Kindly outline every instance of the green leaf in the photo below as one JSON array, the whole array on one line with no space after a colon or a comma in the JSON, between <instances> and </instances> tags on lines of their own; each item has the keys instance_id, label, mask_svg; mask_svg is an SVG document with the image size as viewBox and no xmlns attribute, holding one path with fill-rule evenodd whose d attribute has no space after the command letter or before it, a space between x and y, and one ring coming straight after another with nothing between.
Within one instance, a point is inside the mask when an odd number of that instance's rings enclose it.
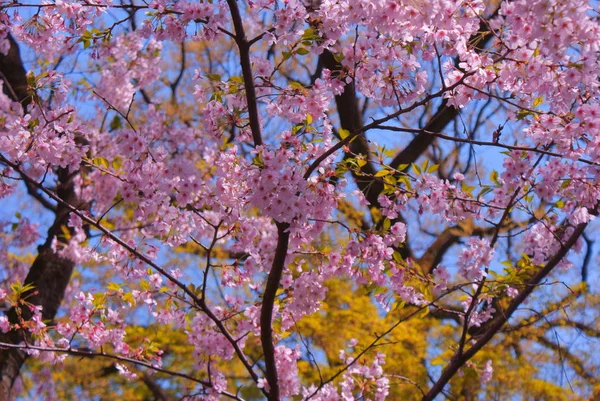
<instances>
[{"instance_id":1,"label":"green leaf","mask_svg":"<svg viewBox=\"0 0 600 401\"><path fill-rule=\"evenodd\" d=\"M14 294L20 297L20 296L26 292L33 290L36 287L31 283L30 283L23 285L18 279L16 282L10 285L10 287L13 293Z\"/></svg>"},{"instance_id":2,"label":"green leaf","mask_svg":"<svg viewBox=\"0 0 600 401\"><path fill-rule=\"evenodd\" d=\"M302 37L303 39L308 40L313 38L315 34L313 28L308 28L304 30Z\"/></svg>"},{"instance_id":3,"label":"green leaf","mask_svg":"<svg viewBox=\"0 0 600 401\"><path fill-rule=\"evenodd\" d=\"M93 163L96 165L106 168L108 168L109 165L108 160L102 157L97 157L93 159Z\"/></svg>"},{"instance_id":4,"label":"green leaf","mask_svg":"<svg viewBox=\"0 0 600 401\"><path fill-rule=\"evenodd\" d=\"M406 306L406 302L404 301L399 301L401 302L396 302L394 305L394 310L402 309Z\"/></svg>"},{"instance_id":5,"label":"green leaf","mask_svg":"<svg viewBox=\"0 0 600 401\"><path fill-rule=\"evenodd\" d=\"M344 60L344 56L343 53L336 53L335 55L334 53L334 58L336 62L340 63Z\"/></svg>"},{"instance_id":6,"label":"green leaf","mask_svg":"<svg viewBox=\"0 0 600 401\"><path fill-rule=\"evenodd\" d=\"M498 178L499 177L499 173L495 170L493 170L490 175L490 179L497 185L500 186L501 184Z\"/></svg>"},{"instance_id":7,"label":"green leaf","mask_svg":"<svg viewBox=\"0 0 600 401\"><path fill-rule=\"evenodd\" d=\"M479 197L481 197L494 190L493 189L493 188L488 186L484 186L486 187L483 187L478 196Z\"/></svg>"},{"instance_id":8,"label":"green leaf","mask_svg":"<svg viewBox=\"0 0 600 401\"><path fill-rule=\"evenodd\" d=\"M473 186L470 186L468 185L464 182L462 182L461 187L462 191L466 193L471 194L471 192L477 187Z\"/></svg>"},{"instance_id":9,"label":"green leaf","mask_svg":"<svg viewBox=\"0 0 600 401\"><path fill-rule=\"evenodd\" d=\"M67 227L66 225L62 225L61 224L60 229L65 239L68 240L72 237L71 233Z\"/></svg>"},{"instance_id":10,"label":"green leaf","mask_svg":"<svg viewBox=\"0 0 600 401\"><path fill-rule=\"evenodd\" d=\"M111 121L110 123L110 127L111 131L115 130L123 128L122 127L122 123L120 117L117 115L115 115Z\"/></svg>"},{"instance_id":11,"label":"green leaf","mask_svg":"<svg viewBox=\"0 0 600 401\"><path fill-rule=\"evenodd\" d=\"M528 110L521 110L516 114L517 120L521 120L532 114L532 112Z\"/></svg>"},{"instance_id":12,"label":"green leaf","mask_svg":"<svg viewBox=\"0 0 600 401\"><path fill-rule=\"evenodd\" d=\"M432 358L431 363L430 361L431 365L436 366L445 365L446 363L446 361L441 357L437 357L433 359Z\"/></svg>"},{"instance_id":13,"label":"green leaf","mask_svg":"<svg viewBox=\"0 0 600 401\"><path fill-rule=\"evenodd\" d=\"M390 229L391 225L391 220L389 218L385 218L383 224L383 229L386 231Z\"/></svg>"},{"instance_id":14,"label":"green leaf","mask_svg":"<svg viewBox=\"0 0 600 401\"><path fill-rule=\"evenodd\" d=\"M117 292L121 290L122 286L122 285L117 283L111 282L109 282L106 288L110 291L114 291Z\"/></svg>"},{"instance_id":15,"label":"green leaf","mask_svg":"<svg viewBox=\"0 0 600 401\"><path fill-rule=\"evenodd\" d=\"M301 83L293 81L291 82L290 83L290 87L296 90L300 90L304 89L304 87Z\"/></svg>"},{"instance_id":16,"label":"green leaf","mask_svg":"<svg viewBox=\"0 0 600 401\"><path fill-rule=\"evenodd\" d=\"M350 131L346 129L342 128L340 128L339 131L340 138L343 140L344 139L350 135Z\"/></svg>"},{"instance_id":17,"label":"green leaf","mask_svg":"<svg viewBox=\"0 0 600 401\"><path fill-rule=\"evenodd\" d=\"M260 167L260 168L264 167L264 161L261 154L256 154L258 155L254 157L252 161L252 165L254 165Z\"/></svg>"},{"instance_id":18,"label":"green leaf","mask_svg":"<svg viewBox=\"0 0 600 401\"><path fill-rule=\"evenodd\" d=\"M435 165L431 165L428 170L428 173L432 173L436 172L439 168L439 165L437 164L433 164Z\"/></svg>"},{"instance_id":19,"label":"green leaf","mask_svg":"<svg viewBox=\"0 0 600 401\"><path fill-rule=\"evenodd\" d=\"M34 73L30 71L27 75L27 84L31 87L35 87L36 85L36 78Z\"/></svg>"},{"instance_id":20,"label":"green leaf","mask_svg":"<svg viewBox=\"0 0 600 401\"><path fill-rule=\"evenodd\" d=\"M104 301L105 303L105 298L104 296L99 294L99 295L94 296L93 300L92 301L92 305L97 309L103 309L105 308Z\"/></svg>"},{"instance_id":21,"label":"green leaf","mask_svg":"<svg viewBox=\"0 0 600 401\"><path fill-rule=\"evenodd\" d=\"M28 128L31 129L32 129L38 126L39 124L39 118L35 118L35 119L30 120L28 124Z\"/></svg>"},{"instance_id":22,"label":"green leaf","mask_svg":"<svg viewBox=\"0 0 600 401\"><path fill-rule=\"evenodd\" d=\"M393 195L396 191L396 187L392 185L385 183L384 184L384 189L382 192L382 194L387 195Z\"/></svg>"},{"instance_id":23,"label":"green leaf","mask_svg":"<svg viewBox=\"0 0 600 401\"><path fill-rule=\"evenodd\" d=\"M383 177L388 175L391 174L389 170L379 170L375 175L375 177Z\"/></svg>"},{"instance_id":24,"label":"green leaf","mask_svg":"<svg viewBox=\"0 0 600 401\"><path fill-rule=\"evenodd\" d=\"M383 178L384 182L391 185L396 185L397 183L397 182L396 178L392 175L388 175L384 177Z\"/></svg>"},{"instance_id":25,"label":"green leaf","mask_svg":"<svg viewBox=\"0 0 600 401\"><path fill-rule=\"evenodd\" d=\"M136 303L135 299L132 294L133 293L128 292L124 294L123 293L122 299L123 301L128 303L133 306L137 304Z\"/></svg>"},{"instance_id":26,"label":"green leaf","mask_svg":"<svg viewBox=\"0 0 600 401\"><path fill-rule=\"evenodd\" d=\"M301 56L303 56L309 54L309 50L305 48L298 48L295 53Z\"/></svg>"}]
</instances>

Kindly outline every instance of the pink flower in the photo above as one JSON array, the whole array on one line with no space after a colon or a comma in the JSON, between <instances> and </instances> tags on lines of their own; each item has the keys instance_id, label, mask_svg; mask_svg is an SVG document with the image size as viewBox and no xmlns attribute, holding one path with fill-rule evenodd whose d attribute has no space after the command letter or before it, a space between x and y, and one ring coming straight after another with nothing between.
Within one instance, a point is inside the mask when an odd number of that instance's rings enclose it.
<instances>
[{"instance_id":1,"label":"pink flower","mask_svg":"<svg viewBox=\"0 0 600 401\"><path fill-rule=\"evenodd\" d=\"M588 209L584 207L580 207L576 209L575 209L569 218L569 222L574 225L577 225L589 222L591 220L595 219L595 216L589 214Z\"/></svg>"},{"instance_id":2,"label":"pink flower","mask_svg":"<svg viewBox=\"0 0 600 401\"><path fill-rule=\"evenodd\" d=\"M0 316L0 331L4 332L2 333L7 333L11 328L11 326L6 316Z\"/></svg>"},{"instance_id":3,"label":"pink flower","mask_svg":"<svg viewBox=\"0 0 600 401\"><path fill-rule=\"evenodd\" d=\"M491 380L493 373L492 361L488 360L485 364L483 369L480 373L480 382L483 384L487 383Z\"/></svg>"}]
</instances>

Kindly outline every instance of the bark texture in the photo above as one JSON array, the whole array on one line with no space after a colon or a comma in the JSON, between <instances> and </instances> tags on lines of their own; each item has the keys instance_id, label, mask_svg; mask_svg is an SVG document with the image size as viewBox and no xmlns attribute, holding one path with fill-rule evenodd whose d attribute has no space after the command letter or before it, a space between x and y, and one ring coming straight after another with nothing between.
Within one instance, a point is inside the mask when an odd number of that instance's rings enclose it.
<instances>
[{"instance_id":1,"label":"bark texture","mask_svg":"<svg viewBox=\"0 0 600 401\"><path fill-rule=\"evenodd\" d=\"M75 265L73 261L61 257L51 246L55 238L57 242L56 250L68 245L69 240L61 228L67 224L69 216L69 210L63 205L59 204L54 208L55 214L54 221L48 231L45 243L38 247L38 254L29 271L24 283L33 285L33 289L23 296L29 304L41 306L43 320L47 324L53 321L64 297L65 290L68 284ZM20 102L24 111L31 98L28 92L26 72L21 59L18 45L9 34L11 46L8 55L0 55L0 76L3 80L3 90L5 94L14 100ZM17 349L0 349L0 400L10 400L14 396L11 392L21 368L27 357L26 353ZM56 194L64 201L75 206L79 204L75 190L74 179L79 172L70 172L65 169L58 169ZM7 313L8 320L13 324L29 320L32 316L31 310L23 305L15 305ZM28 334L23 330L14 330L0 336L0 341L17 344L28 340Z\"/></svg>"}]
</instances>

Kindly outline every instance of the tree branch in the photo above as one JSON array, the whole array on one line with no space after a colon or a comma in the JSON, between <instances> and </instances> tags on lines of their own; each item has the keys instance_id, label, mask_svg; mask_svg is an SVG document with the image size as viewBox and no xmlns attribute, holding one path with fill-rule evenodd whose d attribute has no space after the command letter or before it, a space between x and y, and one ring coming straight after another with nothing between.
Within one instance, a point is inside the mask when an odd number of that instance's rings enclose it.
<instances>
[{"instance_id":1,"label":"tree branch","mask_svg":"<svg viewBox=\"0 0 600 401\"><path fill-rule=\"evenodd\" d=\"M48 347L29 344L16 344L0 342L0 349L4 348L12 350L18 350L23 353L26 350L35 350L45 352L63 353L76 356L87 357L100 357L133 364L133 365L142 366L151 370L174 376L183 378L197 383L206 388L211 388L214 386L209 382L205 381L183 373L168 370L148 362L103 352L95 352L87 349L71 348ZM219 393L231 399L242 400L238 397L225 391Z\"/></svg>"},{"instance_id":2,"label":"tree branch","mask_svg":"<svg viewBox=\"0 0 600 401\"><path fill-rule=\"evenodd\" d=\"M52 247L53 239L57 240L59 249L69 245L69 240L62 232L62 228L67 224L70 210L60 203L57 207L55 220L48 231L46 242L38 248L39 252L29 271L24 283L33 285L34 288L23 295L32 305L38 305L42 307L42 317L44 321L53 321L64 296L65 291L75 266L74 262L61 256ZM26 354L21 349L7 349L0 352L0 399L9 399L13 385L26 358ZM78 203L73 180L75 175L64 169L59 169L57 174L58 178L57 195L74 204ZM19 313L13 306L6 315L11 323L16 324L21 320L29 320L32 316L32 312L27 308L22 308ZM27 339L24 331L11 331L0 338L4 342L18 344Z\"/></svg>"},{"instance_id":3,"label":"tree branch","mask_svg":"<svg viewBox=\"0 0 600 401\"><path fill-rule=\"evenodd\" d=\"M269 384L268 397L268 401L279 401L280 397L279 392L278 374L276 369L275 352L273 341L273 332L272 323L274 302L285 264L285 260L289 243L289 224L285 223L277 223L278 235L278 241L272 266L268 276L266 287L263 296L263 300L260 319L261 327L261 340L265 362L267 383Z\"/></svg>"},{"instance_id":4,"label":"tree branch","mask_svg":"<svg viewBox=\"0 0 600 401\"><path fill-rule=\"evenodd\" d=\"M47 233L46 242L38 248L38 255L34 261L23 283L32 285L33 289L23 294L31 304L41 306L43 320L52 322L61 303L75 265L72 260L62 257L51 244L56 240L58 249L69 246L70 238L63 233L63 227L67 225L70 211L64 204L52 205L37 192L20 169L15 169L26 182L27 190L46 207L55 211L55 218ZM10 47L8 56L0 55L0 71L5 82L5 89L10 88L10 95L16 100L20 102L25 112L29 95L27 89L27 80L18 45L9 34ZM13 348L0 351L0 399L9 400L14 383L27 356L22 350ZM75 189L74 179L78 175L78 171L72 172L64 168L58 168L57 173L57 196L71 204L80 204ZM18 311L13 307L7 312L7 317L12 324L16 324L23 320L29 320L32 316L32 311L25 307ZM0 336L0 341L18 344L28 339L22 330L9 332ZM8 161L0 155L2 162ZM69 230L72 235L74 230Z\"/></svg>"},{"instance_id":5,"label":"tree branch","mask_svg":"<svg viewBox=\"0 0 600 401\"><path fill-rule=\"evenodd\" d=\"M242 74L244 81L249 118L250 127L255 147L263 144L260 125L258 110L256 93L250 59L250 43L247 38L245 33L242 20L239 9L235 0L227 0L231 15L235 31L235 40L239 50L240 58L240 63L242 70Z\"/></svg>"},{"instance_id":6,"label":"tree branch","mask_svg":"<svg viewBox=\"0 0 600 401\"><path fill-rule=\"evenodd\" d=\"M590 373L589 369L587 368L582 360L574 355L566 348L557 343L548 340L545 336L541 336L535 339L537 342L547 348L557 353L561 361L565 361L574 369L575 373L586 380L593 385L597 385L599 381L597 377Z\"/></svg>"},{"instance_id":7,"label":"tree branch","mask_svg":"<svg viewBox=\"0 0 600 401\"><path fill-rule=\"evenodd\" d=\"M24 67L20 55L20 51L18 45L10 33L6 36L10 43L9 51L7 55L0 54L0 78L4 81L3 90L5 94L15 101L21 103L24 112L30 99L25 68Z\"/></svg>"},{"instance_id":8,"label":"tree branch","mask_svg":"<svg viewBox=\"0 0 600 401\"><path fill-rule=\"evenodd\" d=\"M251 365L236 340L227 329L224 324L212 311L206 304L204 300L200 298L183 283L174 277L163 268L155 263L147 256L141 253L122 239L114 234L100 223L70 204L57 195L53 193L34 180L22 171L19 166L11 162L0 154L0 161L8 165L25 179L38 188L52 199L56 201L66 209L79 217L85 222L95 227L99 230L108 238L112 240L128 251L132 255L158 272L183 291L193 302L197 306L212 320L234 349L236 354L254 381L257 382L258 378Z\"/></svg>"},{"instance_id":9,"label":"tree branch","mask_svg":"<svg viewBox=\"0 0 600 401\"><path fill-rule=\"evenodd\" d=\"M582 234L588 223L583 223L575 227L574 231L569 238L560 248L556 254L549 260L545 266L541 269L526 283L521 291L513 300L503 313L497 313L488 328L475 343L472 347L461 353L455 353L439 378L428 392L422 399L422 401L432 401L442 392L444 387L466 362L468 361L494 337L517 309L521 305L548 274L552 271L571 249Z\"/></svg>"}]
</instances>

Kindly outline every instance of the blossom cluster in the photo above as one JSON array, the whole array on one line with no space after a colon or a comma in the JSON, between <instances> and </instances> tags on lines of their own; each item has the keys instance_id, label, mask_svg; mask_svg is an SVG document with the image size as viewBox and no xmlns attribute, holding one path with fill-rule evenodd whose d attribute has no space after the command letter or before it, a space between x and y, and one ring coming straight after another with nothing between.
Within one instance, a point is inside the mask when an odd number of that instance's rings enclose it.
<instances>
[{"instance_id":1,"label":"blossom cluster","mask_svg":"<svg viewBox=\"0 0 600 401\"><path fill-rule=\"evenodd\" d=\"M370 351L356 360L342 351L343 370L330 383L304 383L299 367L306 359L304 342L292 343L297 321L318 313L327 299L329 280L342 279L371 289L385 316L393 304L428 310L458 287L468 292L463 307L467 327L482 327L497 314L492 287L515 300L525 283L489 283L489 273L498 267L499 238L511 229L507 220L523 218L522 231L505 235L518 237L517 251L533 265L546 265L580 228L594 220L600 198L600 89L598 85L600 28L585 0L520 0L502 3L496 15L487 20L484 1L324 0L320 2L257 0L240 9L237 1L156 0L129 7L102 0L68 1L56 0L29 14L15 5L0 9L0 54L8 55L10 34L39 60L27 77L26 99L16 99L4 81L0 93L0 199L16 193L20 179L49 211L68 210L63 231L46 242L58 257L93 270L93 291L72 283L55 327L42 322L40 305L31 306L30 340L42 350L27 350L58 363L62 359L42 347L69 349L77 344L94 349L109 348L117 357L161 367L162 354L148 338L133 346L127 336L139 317L184 333L208 400L217 399L240 382L228 377L226 364L234 358L242 362L250 382L267 395L274 387L273 377L263 377L249 355L273 355L280 396L321 400L386 399L391 383L384 370L385 355ZM402 125L427 118L435 106L455 113L454 136L414 128L407 132L470 144L465 166L482 162L471 159L475 145L505 148L495 171L461 171L459 166L386 165L386 151L376 152L368 136L381 122ZM11 298L11 284L25 280L30 260L14 256L29 251L43 236L43 227L27 215L0 219L0 301ZM462 116L482 105L484 99L504 112L511 134L498 131L484 141L462 136L461 130L472 122ZM438 231L423 234L421 217L440 224L440 232L478 223L479 228L443 245L455 255L422 270L416 254L437 240ZM357 121L358 102L373 118L361 127L342 129L344 112ZM211 49L227 49L236 48L236 59L212 66ZM181 71L168 70L174 43L182 46ZM352 110L332 111L350 91L355 103ZM207 57L190 61L185 47L206 50ZM1 333L18 330L16 324L0 314ZM65 174L72 189L71 199L60 199ZM128 380L136 377L128 364L116 366ZM315 63L317 74L289 77ZM491 381L491 361L483 367L481 382ZM352 219L343 214L342 205L357 207ZM334 58L335 69L323 66L323 54ZM447 148L442 144L426 156L435 159ZM356 155L358 139L369 145ZM370 171L378 154L380 171ZM377 183L385 189L373 196Z\"/></svg>"}]
</instances>

